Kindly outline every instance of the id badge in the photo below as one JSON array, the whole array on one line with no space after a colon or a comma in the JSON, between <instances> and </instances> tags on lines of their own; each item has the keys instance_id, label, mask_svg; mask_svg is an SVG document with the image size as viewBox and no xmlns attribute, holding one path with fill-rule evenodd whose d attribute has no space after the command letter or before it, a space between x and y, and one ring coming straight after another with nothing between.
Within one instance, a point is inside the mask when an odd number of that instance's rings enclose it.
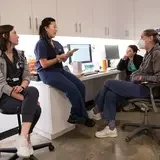
<instances>
[{"instance_id":1,"label":"id badge","mask_svg":"<svg viewBox=\"0 0 160 160\"><path fill-rule=\"evenodd\" d=\"M18 77L16 78L11 79L13 80L13 82L19 81L19 78Z\"/></svg>"}]
</instances>

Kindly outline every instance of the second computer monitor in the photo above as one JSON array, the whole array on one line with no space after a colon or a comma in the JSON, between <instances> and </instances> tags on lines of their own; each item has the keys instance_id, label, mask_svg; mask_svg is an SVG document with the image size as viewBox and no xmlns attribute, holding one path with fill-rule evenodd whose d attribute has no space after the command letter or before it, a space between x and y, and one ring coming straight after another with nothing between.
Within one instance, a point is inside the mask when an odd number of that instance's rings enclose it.
<instances>
[{"instance_id":1,"label":"second computer monitor","mask_svg":"<svg viewBox=\"0 0 160 160\"><path fill-rule=\"evenodd\" d=\"M73 50L74 48L78 48L79 50L74 53L72 57L70 57L69 61L70 63L75 61L78 62L87 63L92 62L92 61L91 45L90 44L69 44L68 46L69 50Z\"/></svg>"},{"instance_id":2,"label":"second computer monitor","mask_svg":"<svg viewBox=\"0 0 160 160\"><path fill-rule=\"evenodd\" d=\"M118 59L119 59L119 49L118 45L105 45L105 49L106 57L107 60Z\"/></svg>"}]
</instances>

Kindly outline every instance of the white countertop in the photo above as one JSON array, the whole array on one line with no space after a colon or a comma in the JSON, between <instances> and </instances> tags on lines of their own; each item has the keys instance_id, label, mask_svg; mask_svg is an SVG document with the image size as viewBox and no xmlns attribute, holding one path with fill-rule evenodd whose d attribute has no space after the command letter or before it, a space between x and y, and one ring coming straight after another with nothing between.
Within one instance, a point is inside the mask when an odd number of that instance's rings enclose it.
<instances>
[{"instance_id":1,"label":"white countertop","mask_svg":"<svg viewBox=\"0 0 160 160\"><path fill-rule=\"evenodd\" d=\"M120 71L116 70L109 70L111 71L104 72L100 72L96 74L89 75L80 77L79 79L82 81L84 81L97 78L109 75L116 74L120 73Z\"/></svg>"},{"instance_id":2,"label":"white countertop","mask_svg":"<svg viewBox=\"0 0 160 160\"><path fill-rule=\"evenodd\" d=\"M118 70L110 70L106 72L100 72L96 74L89 75L85 76L81 76L79 79L82 81L84 81L97 78L106 76L109 75L107 76L120 73L120 71ZM41 81L31 81L31 84L45 84Z\"/></svg>"}]
</instances>

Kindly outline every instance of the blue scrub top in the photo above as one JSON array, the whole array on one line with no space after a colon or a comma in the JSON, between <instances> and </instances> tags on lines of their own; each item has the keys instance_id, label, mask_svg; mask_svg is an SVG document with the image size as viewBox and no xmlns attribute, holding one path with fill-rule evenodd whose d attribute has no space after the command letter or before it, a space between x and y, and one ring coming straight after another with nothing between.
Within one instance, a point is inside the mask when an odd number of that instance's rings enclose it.
<instances>
[{"instance_id":1,"label":"blue scrub top","mask_svg":"<svg viewBox=\"0 0 160 160\"><path fill-rule=\"evenodd\" d=\"M34 51L36 59L36 67L38 72L40 71L53 69L58 68L63 68L63 67L62 63L57 63L45 69L42 67L39 60L42 58L46 58L48 60L56 58L56 55L60 55L64 53L64 50L62 45L57 41L54 41L53 39L54 48L47 39L40 39L37 43Z\"/></svg>"}]
</instances>

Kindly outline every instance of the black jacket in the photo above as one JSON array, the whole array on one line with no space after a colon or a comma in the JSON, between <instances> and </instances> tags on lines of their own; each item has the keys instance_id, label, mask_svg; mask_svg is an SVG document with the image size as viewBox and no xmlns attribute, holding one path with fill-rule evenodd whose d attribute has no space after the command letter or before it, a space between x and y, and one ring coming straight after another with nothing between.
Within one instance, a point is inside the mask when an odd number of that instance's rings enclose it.
<instances>
[{"instance_id":1,"label":"black jacket","mask_svg":"<svg viewBox=\"0 0 160 160\"><path fill-rule=\"evenodd\" d=\"M128 79L132 73L132 72L128 70L128 65L129 59L125 60L121 59L117 66L117 69L121 71L126 70L126 71L127 78L125 79ZM138 70L142 62L143 58L142 56L135 54L134 57L133 62L135 66L137 69Z\"/></svg>"}]
</instances>

